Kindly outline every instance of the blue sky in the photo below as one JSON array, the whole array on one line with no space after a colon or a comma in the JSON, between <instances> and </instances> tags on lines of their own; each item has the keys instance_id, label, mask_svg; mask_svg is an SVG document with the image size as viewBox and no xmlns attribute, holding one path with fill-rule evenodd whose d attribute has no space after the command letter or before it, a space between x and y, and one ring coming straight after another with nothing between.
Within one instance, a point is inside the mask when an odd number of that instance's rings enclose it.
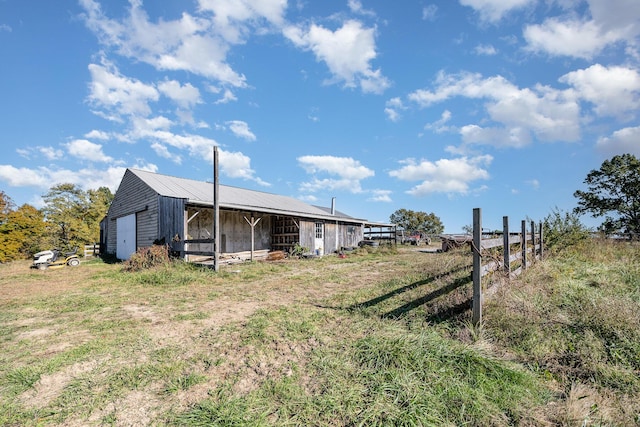
<instances>
[{"instance_id":1,"label":"blue sky","mask_svg":"<svg viewBox=\"0 0 640 427\"><path fill-rule=\"evenodd\" d=\"M0 187L15 203L42 206L41 196L58 183L74 183L85 189L107 186L115 191L127 166L206 181L212 179L212 146L220 147L220 183L300 198L312 204L329 206L335 196L337 209L356 217L385 222L399 208L436 213L450 234L472 223L472 208L481 207L486 228L501 228L503 214L516 226L523 219L541 220L553 210L570 211L576 204L573 192L582 188L587 173L615 154L630 153L640 157L640 2L636 0L485 0L429 1L346 0L338 1L283 0L49 1L0 0ZM601 221L584 217L585 225L595 226Z\"/></svg>"}]
</instances>

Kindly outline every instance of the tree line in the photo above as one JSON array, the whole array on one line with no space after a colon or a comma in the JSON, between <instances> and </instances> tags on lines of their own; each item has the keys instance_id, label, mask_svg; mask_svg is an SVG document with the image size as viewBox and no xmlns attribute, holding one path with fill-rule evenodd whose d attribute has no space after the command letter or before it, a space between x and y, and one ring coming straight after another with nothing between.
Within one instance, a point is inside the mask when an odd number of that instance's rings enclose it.
<instances>
[{"instance_id":1,"label":"tree line","mask_svg":"<svg viewBox=\"0 0 640 427\"><path fill-rule=\"evenodd\" d=\"M604 221L596 231L608 235L624 235L631 239L640 239L640 159L629 153L615 156L603 162L599 168L589 172L584 181L587 189L575 191L574 196L577 200L577 205L570 213L555 209L544 219L545 234L551 239L568 240L588 236L589 232L579 220L579 215L590 214L593 218L604 217ZM400 209L391 214L390 221L406 230L423 232L429 234L441 234L444 228L439 217L432 213ZM463 231L471 234L472 226L463 226Z\"/></svg>"},{"instance_id":2,"label":"tree line","mask_svg":"<svg viewBox=\"0 0 640 427\"><path fill-rule=\"evenodd\" d=\"M0 263L32 257L34 253L46 249L56 248L67 250L87 244L98 242L100 237L100 222L106 215L114 196L109 188L101 187L95 190L83 190L74 184L64 183L52 187L43 197L44 205L40 210L27 203L17 207L8 194L0 189Z\"/></svg>"}]
</instances>

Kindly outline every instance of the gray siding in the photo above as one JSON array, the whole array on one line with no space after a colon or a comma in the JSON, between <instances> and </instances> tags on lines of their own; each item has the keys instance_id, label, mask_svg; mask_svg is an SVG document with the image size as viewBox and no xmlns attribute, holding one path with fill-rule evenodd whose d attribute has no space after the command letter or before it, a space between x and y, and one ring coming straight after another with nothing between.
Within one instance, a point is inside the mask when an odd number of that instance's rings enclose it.
<instances>
[{"instance_id":1,"label":"gray siding","mask_svg":"<svg viewBox=\"0 0 640 427\"><path fill-rule=\"evenodd\" d=\"M132 214L136 214L136 244L137 248L151 245L157 232L158 197L156 192L154 191L134 174L127 170L110 206L105 223L106 245L105 253L116 254L117 234L116 222L117 218Z\"/></svg>"},{"instance_id":2,"label":"gray siding","mask_svg":"<svg viewBox=\"0 0 640 427\"><path fill-rule=\"evenodd\" d=\"M183 248L183 241L185 238L185 199L169 197L159 197L158 202L158 211L157 226L155 231L156 237L149 242L150 246L155 239L164 240L165 243L170 245L171 249L175 251L181 251Z\"/></svg>"},{"instance_id":3,"label":"gray siding","mask_svg":"<svg viewBox=\"0 0 640 427\"><path fill-rule=\"evenodd\" d=\"M251 250L251 228L248 222L243 218L246 217L250 222L251 218L251 213L230 211L220 211L221 235L221 252L227 253L231 253ZM254 214L254 221L260 218L262 218L256 225L254 229L254 250L270 249L271 243L271 216L262 214Z\"/></svg>"},{"instance_id":4,"label":"gray siding","mask_svg":"<svg viewBox=\"0 0 640 427\"><path fill-rule=\"evenodd\" d=\"M300 246L305 247L309 250L313 252L315 245L315 221L300 220Z\"/></svg>"}]
</instances>

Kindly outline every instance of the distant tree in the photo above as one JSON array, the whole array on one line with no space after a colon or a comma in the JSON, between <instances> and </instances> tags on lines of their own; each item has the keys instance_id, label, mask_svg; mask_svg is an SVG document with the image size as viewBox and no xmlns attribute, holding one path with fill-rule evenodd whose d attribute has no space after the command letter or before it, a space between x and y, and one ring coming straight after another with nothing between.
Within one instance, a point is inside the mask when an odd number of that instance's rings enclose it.
<instances>
[{"instance_id":1,"label":"distant tree","mask_svg":"<svg viewBox=\"0 0 640 427\"><path fill-rule=\"evenodd\" d=\"M0 191L0 224L4 223L7 219L8 214L13 210L14 204L12 200L4 191Z\"/></svg>"},{"instance_id":2,"label":"distant tree","mask_svg":"<svg viewBox=\"0 0 640 427\"><path fill-rule=\"evenodd\" d=\"M404 209L399 209L390 215L390 222L396 224L404 229L408 231L419 231L426 234L435 235L440 234L444 231L444 227L439 217L433 213L429 213Z\"/></svg>"},{"instance_id":3,"label":"distant tree","mask_svg":"<svg viewBox=\"0 0 640 427\"><path fill-rule=\"evenodd\" d=\"M591 171L587 176L584 182L588 187L587 191L578 190L573 194L578 200L578 206L573 211L578 214L589 213L594 217L606 216L601 228L607 233L624 232L637 237L640 236L640 160L631 154L616 155L611 159L603 162L600 169Z\"/></svg>"},{"instance_id":4,"label":"distant tree","mask_svg":"<svg viewBox=\"0 0 640 427\"><path fill-rule=\"evenodd\" d=\"M45 205L41 211L44 213L50 245L62 249L67 249L91 242L93 237L91 230L92 221L89 214L90 208L90 201L86 192L73 184L64 183L54 186L43 197Z\"/></svg>"},{"instance_id":5,"label":"distant tree","mask_svg":"<svg viewBox=\"0 0 640 427\"><path fill-rule=\"evenodd\" d=\"M88 190L87 193L90 205L86 220L88 222L90 235L90 239L88 243L98 242L100 235L100 223L105 216L114 198L114 195L108 187L101 187L96 190Z\"/></svg>"}]
</instances>

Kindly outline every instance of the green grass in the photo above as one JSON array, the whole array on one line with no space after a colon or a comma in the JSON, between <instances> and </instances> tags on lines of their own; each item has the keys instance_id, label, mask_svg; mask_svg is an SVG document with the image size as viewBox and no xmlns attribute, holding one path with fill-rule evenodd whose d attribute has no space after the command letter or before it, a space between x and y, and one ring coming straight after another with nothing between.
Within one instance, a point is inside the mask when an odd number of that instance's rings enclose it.
<instances>
[{"instance_id":1,"label":"green grass","mask_svg":"<svg viewBox=\"0 0 640 427\"><path fill-rule=\"evenodd\" d=\"M358 251L343 259L332 257L268 263L260 262L224 266L219 273L183 263L169 263L147 271L124 273L119 265L100 264L44 275L27 271L0 275L0 425L132 425L140 413L150 425L326 426L343 425L413 426L418 425L632 425L640 423L640 247L600 243L567 249L542 263L538 263L486 302L483 325L471 326L469 312L469 255L466 251L432 254L398 250ZM37 279L51 281L43 287Z\"/></svg>"}]
</instances>

